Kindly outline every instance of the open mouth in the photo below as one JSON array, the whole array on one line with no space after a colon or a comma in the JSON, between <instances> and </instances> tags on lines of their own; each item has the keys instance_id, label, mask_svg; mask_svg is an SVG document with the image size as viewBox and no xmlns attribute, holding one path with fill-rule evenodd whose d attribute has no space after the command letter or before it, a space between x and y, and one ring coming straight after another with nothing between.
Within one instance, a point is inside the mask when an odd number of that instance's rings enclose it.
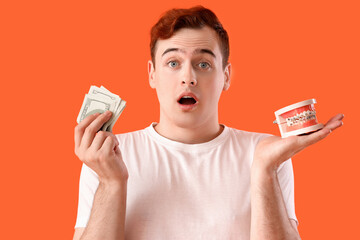
<instances>
[{"instance_id":1,"label":"open mouth","mask_svg":"<svg viewBox=\"0 0 360 240\"><path fill-rule=\"evenodd\" d=\"M198 100L196 95L194 93L190 92L184 92L179 96L177 101L180 107L183 111L191 111L197 108L198 104Z\"/></svg>"},{"instance_id":2,"label":"open mouth","mask_svg":"<svg viewBox=\"0 0 360 240\"><path fill-rule=\"evenodd\" d=\"M183 105L192 105L198 102L192 97L190 96L185 96L181 98L178 100L178 104L179 103Z\"/></svg>"}]
</instances>

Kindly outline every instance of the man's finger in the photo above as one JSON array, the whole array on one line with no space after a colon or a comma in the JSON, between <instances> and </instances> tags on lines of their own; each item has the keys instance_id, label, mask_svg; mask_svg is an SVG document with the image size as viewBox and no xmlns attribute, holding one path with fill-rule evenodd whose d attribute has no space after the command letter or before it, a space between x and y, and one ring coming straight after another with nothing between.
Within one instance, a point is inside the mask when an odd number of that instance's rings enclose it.
<instances>
[{"instance_id":1,"label":"man's finger","mask_svg":"<svg viewBox=\"0 0 360 240\"><path fill-rule=\"evenodd\" d=\"M324 128L327 128L331 130L332 131L339 127L341 127L343 124L344 123L340 120L335 120L337 121L333 121L326 124Z\"/></svg>"},{"instance_id":2,"label":"man's finger","mask_svg":"<svg viewBox=\"0 0 360 240\"><path fill-rule=\"evenodd\" d=\"M310 135L299 136L298 140L298 144L299 144L301 149L303 149L323 139L329 135L332 131L341 126L342 126L342 121L337 120L335 121L329 122L324 128L316 132L309 134Z\"/></svg>"},{"instance_id":3,"label":"man's finger","mask_svg":"<svg viewBox=\"0 0 360 240\"><path fill-rule=\"evenodd\" d=\"M117 146L117 141L114 136L108 136L105 140L101 148L105 153L110 154L111 154L113 150L114 152L115 146Z\"/></svg>"},{"instance_id":4,"label":"man's finger","mask_svg":"<svg viewBox=\"0 0 360 240\"><path fill-rule=\"evenodd\" d=\"M97 151L101 148L104 143L105 139L109 136L113 136L113 134L111 132L99 131L95 134L95 136L90 147L96 151ZM116 139L117 143L119 142Z\"/></svg>"},{"instance_id":5,"label":"man's finger","mask_svg":"<svg viewBox=\"0 0 360 240\"><path fill-rule=\"evenodd\" d=\"M334 121L342 120L344 118L344 114L340 113L336 115L329 120L325 125L326 125Z\"/></svg>"},{"instance_id":6,"label":"man's finger","mask_svg":"<svg viewBox=\"0 0 360 240\"><path fill-rule=\"evenodd\" d=\"M81 146L85 148L88 148L91 144L95 136L95 135L98 131L103 125L105 123L109 120L112 114L111 111L106 111L106 112L97 117L94 121L91 122L91 123L86 129L84 133L83 138L81 142Z\"/></svg>"},{"instance_id":7,"label":"man's finger","mask_svg":"<svg viewBox=\"0 0 360 240\"><path fill-rule=\"evenodd\" d=\"M324 128L316 132L309 134L310 135L299 136L298 141L299 146L301 150L308 146L309 146L323 139L327 136L333 131L339 127L343 125L342 119L344 118L344 114L340 113L333 117L325 124Z\"/></svg>"},{"instance_id":8,"label":"man's finger","mask_svg":"<svg viewBox=\"0 0 360 240\"><path fill-rule=\"evenodd\" d=\"M331 130L327 128L324 128L320 130L311 134L302 136L299 136L298 141L301 150L323 139L331 133Z\"/></svg>"},{"instance_id":9,"label":"man's finger","mask_svg":"<svg viewBox=\"0 0 360 240\"><path fill-rule=\"evenodd\" d=\"M100 115L100 113L96 113L88 116L79 123L75 128L75 132L74 136L75 142L75 147L79 147L81 143L81 140L84 134L84 132L87 126L93 122L96 117Z\"/></svg>"}]
</instances>

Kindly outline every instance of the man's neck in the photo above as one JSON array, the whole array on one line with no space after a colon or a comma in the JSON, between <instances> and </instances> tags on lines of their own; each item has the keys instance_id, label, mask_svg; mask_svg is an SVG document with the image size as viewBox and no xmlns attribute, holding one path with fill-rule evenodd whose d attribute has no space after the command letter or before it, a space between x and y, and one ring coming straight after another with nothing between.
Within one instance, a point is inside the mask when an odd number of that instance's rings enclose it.
<instances>
[{"instance_id":1,"label":"man's neck","mask_svg":"<svg viewBox=\"0 0 360 240\"><path fill-rule=\"evenodd\" d=\"M188 144L195 144L207 142L215 138L220 135L224 128L216 120L212 123L205 123L200 126L195 127L183 127L175 124L168 121L161 121L161 118L159 122L154 128L158 134L159 133L162 136L174 141L180 142Z\"/></svg>"}]
</instances>

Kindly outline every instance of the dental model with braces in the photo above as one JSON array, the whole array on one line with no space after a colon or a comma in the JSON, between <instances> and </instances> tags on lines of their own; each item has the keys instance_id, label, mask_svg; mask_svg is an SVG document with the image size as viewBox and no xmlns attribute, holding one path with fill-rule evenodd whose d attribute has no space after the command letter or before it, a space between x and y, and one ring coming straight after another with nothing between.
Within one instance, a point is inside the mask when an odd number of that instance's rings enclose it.
<instances>
[{"instance_id":1,"label":"dental model with braces","mask_svg":"<svg viewBox=\"0 0 360 240\"><path fill-rule=\"evenodd\" d=\"M292 117L290 117L286 118L286 120L287 126L291 126L299 124L302 124L309 120L316 119L316 111L312 111L308 110L307 111L303 111L303 112L299 114L297 112L296 116Z\"/></svg>"},{"instance_id":2,"label":"dental model with braces","mask_svg":"<svg viewBox=\"0 0 360 240\"><path fill-rule=\"evenodd\" d=\"M316 113L314 105L317 101L314 99L311 99L304 101L293 104L283 108L275 112L276 120L273 122L278 124L280 131L281 135L283 138L295 135L299 135L308 133L316 131L324 127L325 126L317 121Z\"/></svg>"}]
</instances>

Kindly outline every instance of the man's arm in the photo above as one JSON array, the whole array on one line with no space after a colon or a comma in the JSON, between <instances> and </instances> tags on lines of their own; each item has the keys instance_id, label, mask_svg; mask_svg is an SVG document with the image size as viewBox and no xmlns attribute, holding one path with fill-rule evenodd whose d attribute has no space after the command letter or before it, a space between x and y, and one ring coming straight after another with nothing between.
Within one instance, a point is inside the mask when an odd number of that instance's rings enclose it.
<instances>
[{"instance_id":1,"label":"man's arm","mask_svg":"<svg viewBox=\"0 0 360 240\"><path fill-rule=\"evenodd\" d=\"M83 230L75 231L73 240L100 239L124 239L124 232L125 220L126 206L127 182L120 182L117 184L106 184L100 183L95 195L90 217L87 227Z\"/></svg>"},{"instance_id":2,"label":"man's arm","mask_svg":"<svg viewBox=\"0 0 360 240\"><path fill-rule=\"evenodd\" d=\"M263 139L256 145L251 172L251 239L265 239L269 240L274 239L301 239L296 229L293 225L292 221L288 218L286 209L278 179L277 170L282 163L307 147L318 142L326 137L334 130L343 125L342 121L344 114L337 114L326 123L323 129L308 135L298 136L291 136L286 138L282 138L274 136Z\"/></svg>"},{"instance_id":3,"label":"man's arm","mask_svg":"<svg viewBox=\"0 0 360 240\"><path fill-rule=\"evenodd\" d=\"M94 114L87 117L75 127L75 152L79 159L83 162L97 174L99 180L99 184L95 194L89 221L80 239L84 240L89 239L104 239L111 240L124 239L125 216L128 173L126 166L122 159L120 150L118 146L119 142L113 134L109 132L99 131L104 124L109 120L112 112L108 111L102 114ZM81 234L74 234L74 238L79 236Z\"/></svg>"},{"instance_id":4,"label":"man's arm","mask_svg":"<svg viewBox=\"0 0 360 240\"><path fill-rule=\"evenodd\" d=\"M77 227L79 228L75 228L74 234L73 236L73 240L79 240L81 237L85 229L84 227Z\"/></svg>"},{"instance_id":5,"label":"man's arm","mask_svg":"<svg viewBox=\"0 0 360 240\"><path fill-rule=\"evenodd\" d=\"M268 173L254 168L251 178L251 240L260 239L265 239L269 240L276 239L296 240L301 239L297 230L296 223L288 218L286 207L283 198L276 171L273 171Z\"/></svg>"}]
</instances>

